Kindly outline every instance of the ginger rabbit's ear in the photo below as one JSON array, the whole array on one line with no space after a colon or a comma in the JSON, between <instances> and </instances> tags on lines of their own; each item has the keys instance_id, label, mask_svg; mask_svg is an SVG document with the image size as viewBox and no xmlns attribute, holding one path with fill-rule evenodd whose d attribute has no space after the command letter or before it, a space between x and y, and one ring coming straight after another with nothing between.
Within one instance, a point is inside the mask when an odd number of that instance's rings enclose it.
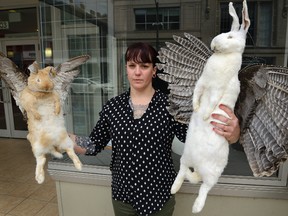
<instances>
[{"instance_id":1,"label":"ginger rabbit's ear","mask_svg":"<svg viewBox=\"0 0 288 216\"><path fill-rule=\"evenodd\" d=\"M231 31L238 31L240 26L239 21L239 19L235 10L232 2L230 2L229 5L229 12L230 16L234 19L233 20L231 27Z\"/></svg>"},{"instance_id":2,"label":"ginger rabbit's ear","mask_svg":"<svg viewBox=\"0 0 288 216\"><path fill-rule=\"evenodd\" d=\"M37 62L35 60L28 68L31 73L37 73L39 69L39 66Z\"/></svg>"},{"instance_id":3,"label":"ginger rabbit's ear","mask_svg":"<svg viewBox=\"0 0 288 216\"><path fill-rule=\"evenodd\" d=\"M55 71L53 67L50 67L49 71L49 75L52 79L53 78L57 75L56 69Z\"/></svg>"},{"instance_id":4,"label":"ginger rabbit's ear","mask_svg":"<svg viewBox=\"0 0 288 216\"><path fill-rule=\"evenodd\" d=\"M249 17L247 4L246 0L244 0L243 3L242 15L242 19L241 30L243 30L247 33L250 26L250 21Z\"/></svg>"}]
</instances>

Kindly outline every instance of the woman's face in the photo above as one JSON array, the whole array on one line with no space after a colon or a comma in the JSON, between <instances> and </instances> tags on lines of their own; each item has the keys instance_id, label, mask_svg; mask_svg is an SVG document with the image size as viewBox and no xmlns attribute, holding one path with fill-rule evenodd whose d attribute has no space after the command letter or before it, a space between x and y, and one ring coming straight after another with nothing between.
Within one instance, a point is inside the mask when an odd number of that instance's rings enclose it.
<instances>
[{"instance_id":1,"label":"woman's face","mask_svg":"<svg viewBox=\"0 0 288 216\"><path fill-rule=\"evenodd\" d=\"M152 87L152 78L155 73L156 75L156 68L155 66L154 68L152 63L137 63L133 61L128 61L126 65L127 75L130 85L130 87L136 90L143 90L147 88L148 87Z\"/></svg>"}]
</instances>

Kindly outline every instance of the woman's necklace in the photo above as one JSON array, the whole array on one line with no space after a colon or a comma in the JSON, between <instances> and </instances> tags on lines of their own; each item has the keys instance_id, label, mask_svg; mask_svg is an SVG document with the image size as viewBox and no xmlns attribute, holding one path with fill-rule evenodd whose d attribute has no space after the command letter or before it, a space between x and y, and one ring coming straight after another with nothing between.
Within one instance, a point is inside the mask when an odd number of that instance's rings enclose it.
<instances>
[{"instance_id":1,"label":"woman's necklace","mask_svg":"<svg viewBox=\"0 0 288 216\"><path fill-rule=\"evenodd\" d=\"M129 102L130 106L133 111L134 120L135 119L137 119L141 118L147 109L149 105L149 103L144 105L142 104L133 104L132 100L131 99L130 97Z\"/></svg>"},{"instance_id":2,"label":"woman's necklace","mask_svg":"<svg viewBox=\"0 0 288 216\"><path fill-rule=\"evenodd\" d=\"M155 91L153 88L146 90L145 94L141 93L142 94L142 97L141 98L138 93L138 96L134 91L134 95L132 91L131 90L130 95L129 102L130 106L133 111L134 119L138 119L141 118L146 111L153 96L155 92ZM136 99L137 100L132 100L132 98ZM144 94L145 97L143 97Z\"/></svg>"}]
</instances>

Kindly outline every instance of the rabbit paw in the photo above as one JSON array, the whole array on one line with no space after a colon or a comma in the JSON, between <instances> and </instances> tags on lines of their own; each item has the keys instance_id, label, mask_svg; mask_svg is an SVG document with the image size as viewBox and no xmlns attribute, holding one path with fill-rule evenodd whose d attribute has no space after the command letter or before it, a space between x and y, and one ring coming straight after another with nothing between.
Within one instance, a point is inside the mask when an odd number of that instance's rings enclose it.
<instances>
[{"instance_id":1,"label":"rabbit paw","mask_svg":"<svg viewBox=\"0 0 288 216\"><path fill-rule=\"evenodd\" d=\"M44 182L45 178L44 172L42 172L38 173L35 177L35 178L38 183L38 184L42 184Z\"/></svg>"},{"instance_id":2,"label":"rabbit paw","mask_svg":"<svg viewBox=\"0 0 288 216\"><path fill-rule=\"evenodd\" d=\"M200 199L196 199L192 208L192 213L198 213L203 209L204 205L204 204Z\"/></svg>"},{"instance_id":3,"label":"rabbit paw","mask_svg":"<svg viewBox=\"0 0 288 216\"><path fill-rule=\"evenodd\" d=\"M211 114L207 113L205 115L204 113L203 120L205 121L209 119L210 115Z\"/></svg>"},{"instance_id":4,"label":"rabbit paw","mask_svg":"<svg viewBox=\"0 0 288 216\"><path fill-rule=\"evenodd\" d=\"M207 108L203 114L203 120L205 121L209 119L213 111L213 109L209 108Z\"/></svg>"},{"instance_id":5,"label":"rabbit paw","mask_svg":"<svg viewBox=\"0 0 288 216\"><path fill-rule=\"evenodd\" d=\"M79 161L75 161L74 164L75 168L80 171L82 170L82 163L78 160Z\"/></svg>"},{"instance_id":6,"label":"rabbit paw","mask_svg":"<svg viewBox=\"0 0 288 216\"><path fill-rule=\"evenodd\" d=\"M181 186L182 185L177 182L175 180L171 188L171 194L176 194L180 188Z\"/></svg>"}]
</instances>

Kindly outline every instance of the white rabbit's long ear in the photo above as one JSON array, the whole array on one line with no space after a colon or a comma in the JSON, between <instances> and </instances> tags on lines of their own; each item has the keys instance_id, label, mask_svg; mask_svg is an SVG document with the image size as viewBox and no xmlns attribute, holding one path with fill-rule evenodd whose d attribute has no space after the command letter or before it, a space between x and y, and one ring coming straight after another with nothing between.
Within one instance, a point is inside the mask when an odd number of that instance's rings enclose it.
<instances>
[{"instance_id":1,"label":"white rabbit's long ear","mask_svg":"<svg viewBox=\"0 0 288 216\"><path fill-rule=\"evenodd\" d=\"M245 31L247 33L248 30L250 26L250 21L249 17L247 4L246 0L244 0L243 3L242 16L242 20L241 29Z\"/></svg>"},{"instance_id":2,"label":"white rabbit's long ear","mask_svg":"<svg viewBox=\"0 0 288 216\"><path fill-rule=\"evenodd\" d=\"M37 62L35 60L28 68L31 73L37 73L39 69L39 66Z\"/></svg>"},{"instance_id":3,"label":"white rabbit's long ear","mask_svg":"<svg viewBox=\"0 0 288 216\"><path fill-rule=\"evenodd\" d=\"M231 28L231 31L238 31L240 26L239 21L239 19L235 10L233 6L233 4L231 1L229 4L229 14L232 16L233 20Z\"/></svg>"}]
</instances>

